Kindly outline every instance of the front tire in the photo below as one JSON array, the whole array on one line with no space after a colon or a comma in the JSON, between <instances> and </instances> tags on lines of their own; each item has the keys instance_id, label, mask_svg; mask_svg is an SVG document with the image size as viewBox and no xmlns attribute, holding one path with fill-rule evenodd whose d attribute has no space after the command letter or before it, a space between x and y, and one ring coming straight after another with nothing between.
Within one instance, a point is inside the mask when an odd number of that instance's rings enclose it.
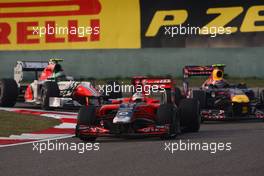
<instances>
[{"instance_id":1,"label":"front tire","mask_svg":"<svg viewBox=\"0 0 264 176\"><path fill-rule=\"evenodd\" d=\"M45 82L43 85L41 93L41 102L42 100L41 105L42 109L46 110L50 110L55 109L49 106L49 101L50 97L59 97L60 95L60 91L57 83L56 82L48 81L49 82Z\"/></svg>"},{"instance_id":2,"label":"front tire","mask_svg":"<svg viewBox=\"0 0 264 176\"><path fill-rule=\"evenodd\" d=\"M96 120L96 107L92 105L88 106L84 106L80 108L77 118L77 123L75 131L76 137L78 137L82 140L84 141L88 141L90 142L95 141L97 137L95 136L93 136L83 135L79 133L80 129L79 130L80 125L91 126L95 126L97 125Z\"/></svg>"},{"instance_id":3,"label":"front tire","mask_svg":"<svg viewBox=\"0 0 264 176\"><path fill-rule=\"evenodd\" d=\"M201 121L200 112L199 101L195 99L183 99L180 103L179 108L179 112L181 120L181 126L182 126L184 130L182 131L187 132L198 132L200 128Z\"/></svg>"},{"instance_id":4,"label":"front tire","mask_svg":"<svg viewBox=\"0 0 264 176\"><path fill-rule=\"evenodd\" d=\"M157 115L157 125L163 125L170 124L170 126L169 133L161 136L161 139L174 139L179 131L179 120L177 114L177 107L172 104L163 104L158 108Z\"/></svg>"},{"instance_id":5,"label":"front tire","mask_svg":"<svg viewBox=\"0 0 264 176\"><path fill-rule=\"evenodd\" d=\"M3 107L13 107L16 103L17 98L18 94L18 86L15 80L11 79L1 79L0 82L0 106Z\"/></svg>"}]
</instances>

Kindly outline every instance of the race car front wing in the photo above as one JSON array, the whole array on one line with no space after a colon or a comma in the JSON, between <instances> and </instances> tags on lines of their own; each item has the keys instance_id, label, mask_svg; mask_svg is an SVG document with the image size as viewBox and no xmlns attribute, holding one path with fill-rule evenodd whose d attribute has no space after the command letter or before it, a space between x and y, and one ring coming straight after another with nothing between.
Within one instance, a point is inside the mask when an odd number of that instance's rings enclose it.
<instances>
[{"instance_id":1,"label":"race car front wing","mask_svg":"<svg viewBox=\"0 0 264 176\"><path fill-rule=\"evenodd\" d=\"M224 110L202 110L201 112L201 116L203 120L224 120L231 119L229 120L242 119L260 119L264 120L264 111L258 110L254 113L241 116L228 116L225 112Z\"/></svg>"},{"instance_id":2,"label":"race car front wing","mask_svg":"<svg viewBox=\"0 0 264 176\"><path fill-rule=\"evenodd\" d=\"M124 133L120 131L116 130L113 131L109 129L107 129L101 126L90 126L80 125L77 130L78 130L77 134L79 135L88 136L94 136L98 137L109 136L141 136L150 135L157 136L167 134L169 133L170 129L169 125L164 125L160 126L154 125L138 129L137 129L134 131Z\"/></svg>"}]
</instances>

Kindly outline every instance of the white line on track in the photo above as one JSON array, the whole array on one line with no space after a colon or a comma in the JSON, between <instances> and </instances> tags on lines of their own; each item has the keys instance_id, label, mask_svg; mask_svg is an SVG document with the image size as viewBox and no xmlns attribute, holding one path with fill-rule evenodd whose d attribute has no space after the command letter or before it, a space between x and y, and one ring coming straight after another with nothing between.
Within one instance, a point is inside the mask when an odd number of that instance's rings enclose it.
<instances>
[{"instance_id":1,"label":"white line on track","mask_svg":"<svg viewBox=\"0 0 264 176\"><path fill-rule=\"evenodd\" d=\"M49 139L39 140L26 142L13 144L4 145L0 145L0 148L8 147L13 146L17 146L22 145L35 143L42 142L50 141L64 139L73 137L76 135L68 135L70 136L65 136Z\"/></svg>"},{"instance_id":2,"label":"white line on track","mask_svg":"<svg viewBox=\"0 0 264 176\"><path fill-rule=\"evenodd\" d=\"M75 129L76 125L75 123L62 123L62 124L55 126L54 127L54 128L63 129Z\"/></svg>"}]
</instances>

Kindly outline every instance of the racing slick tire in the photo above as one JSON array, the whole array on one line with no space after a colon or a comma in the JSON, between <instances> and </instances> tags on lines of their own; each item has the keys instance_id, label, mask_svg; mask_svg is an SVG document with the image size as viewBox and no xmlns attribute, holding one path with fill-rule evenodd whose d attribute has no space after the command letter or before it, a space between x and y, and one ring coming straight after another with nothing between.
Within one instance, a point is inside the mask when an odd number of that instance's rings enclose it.
<instances>
[{"instance_id":1,"label":"racing slick tire","mask_svg":"<svg viewBox=\"0 0 264 176\"><path fill-rule=\"evenodd\" d=\"M200 113L200 109L198 100L194 99L183 99L180 103L179 107L180 123L183 128L183 131L186 132L198 132L200 128L201 120Z\"/></svg>"},{"instance_id":2,"label":"racing slick tire","mask_svg":"<svg viewBox=\"0 0 264 176\"><path fill-rule=\"evenodd\" d=\"M206 97L206 92L202 90L193 90L193 99L195 99L199 101L200 108L206 108L206 100L207 102Z\"/></svg>"},{"instance_id":3,"label":"racing slick tire","mask_svg":"<svg viewBox=\"0 0 264 176\"><path fill-rule=\"evenodd\" d=\"M82 106L79 111L77 118L77 123L76 127L75 132L76 137L79 137L81 140L86 141L95 141L97 137L95 136L91 136L83 135L79 134L79 129L80 125L95 126L96 124L96 107L92 105L88 106Z\"/></svg>"},{"instance_id":4,"label":"racing slick tire","mask_svg":"<svg viewBox=\"0 0 264 176\"><path fill-rule=\"evenodd\" d=\"M18 94L18 86L15 80L11 79L1 79L0 82L0 106L3 107L13 107L16 103L17 98Z\"/></svg>"},{"instance_id":5,"label":"racing slick tire","mask_svg":"<svg viewBox=\"0 0 264 176\"><path fill-rule=\"evenodd\" d=\"M42 87L41 94L41 108L45 110L50 110L55 109L49 106L49 101L50 97L59 97L60 95L60 91L57 83L52 81L48 81L44 83Z\"/></svg>"},{"instance_id":6,"label":"racing slick tire","mask_svg":"<svg viewBox=\"0 0 264 176\"><path fill-rule=\"evenodd\" d=\"M170 126L169 133L161 136L161 139L171 139L175 138L178 132L179 132L180 126L180 119L179 119L177 114L177 110L176 106L170 103L168 104L161 104L157 111L157 124L159 125L163 125L170 124Z\"/></svg>"},{"instance_id":7,"label":"racing slick tire","mask_svg":"<svg viewBox=\"0 0 264 176\"><path fill-rule=\"evenodd\" d=\"M180 103L180 102L183 98L180 88L176 87L175 86L174 99L175 103L178 107Z\"/></svg>"},{"instance_id":8,"label":"racing slick tire","mask_svg":"<svg viewBox=\"0 0 264 176\"><path fill-rule=\"evenodd\" d=\"M264 105L264 91L263 89L260 93L260 101L261 105Z\"/></svg>"}]
</instances>

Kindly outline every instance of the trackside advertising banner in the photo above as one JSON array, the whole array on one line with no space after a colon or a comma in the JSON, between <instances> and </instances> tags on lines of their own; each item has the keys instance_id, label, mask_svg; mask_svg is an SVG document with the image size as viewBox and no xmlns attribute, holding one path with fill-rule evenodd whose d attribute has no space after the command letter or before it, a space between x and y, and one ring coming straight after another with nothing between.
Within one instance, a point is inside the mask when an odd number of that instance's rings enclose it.
<instances>
[{"instance_id":1,"label":"trackside advertising banner","mask_svg":"<svg viewBox=\"0 0 264 176\"><path fill-rule=\"evenodd\" d=\"M132 0L51 0L0 0L0 50L39 50L62 49L86 49L109 48L140 48L140 25L139 20L140 16L138 1Z\"/></svg>"},{"instance_id":2,"label":"trackside advertising banner","mask_svg":"<svg viewBox=\"0 0 264 176\"><path fill-rule=\"evenodd\" d=\"M246 0L165 0L141 0L141 47L187 47L191 46L198 47L242 47L247 46L251 47L258 46L264 46L264 1L256 0L244 1Z\"/></svg>"},{"instance_id":3,"label":"trackside advertising banner","mask_svg":"<svg viewBox=\"0 0 264 176\"><path fill-rule=\"evenodd\" d=\"M229 0L139 0L0 0L0 50L36 50L69 49L108 49L162 47L247 47L264 46L264 1L256 0L247 1Z\"/></svg>"}]
</instances>

